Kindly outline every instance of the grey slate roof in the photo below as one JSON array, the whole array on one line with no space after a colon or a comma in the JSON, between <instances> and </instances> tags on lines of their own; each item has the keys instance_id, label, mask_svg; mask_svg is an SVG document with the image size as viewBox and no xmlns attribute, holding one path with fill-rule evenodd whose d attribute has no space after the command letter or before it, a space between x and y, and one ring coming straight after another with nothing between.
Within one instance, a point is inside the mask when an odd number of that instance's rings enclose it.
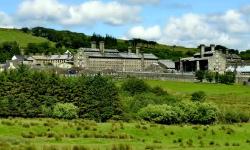
<instances>
[{"instance_id":1,"label":"grey slate roof","mask_svg":"<svg viewBox=\"0 0 250 150\"><path fill-rule=\"evenodd\" d=\"M170 69L174 69L175 67L175 62L174 62L171 60L159 60L159 63Z\"/></svg>"}]
</instances>

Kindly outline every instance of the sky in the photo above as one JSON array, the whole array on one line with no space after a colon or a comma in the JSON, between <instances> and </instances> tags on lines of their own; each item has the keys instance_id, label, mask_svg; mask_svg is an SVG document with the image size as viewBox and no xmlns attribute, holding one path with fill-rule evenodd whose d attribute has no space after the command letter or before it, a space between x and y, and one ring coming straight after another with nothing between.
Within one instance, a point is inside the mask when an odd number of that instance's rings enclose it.
<instances>
[{"instance_id":1,"label":"sky","mask_svg":"<svg viewBox=\"0 0 250 150\"><path fill-rule=\"evenodd\" d=\"M108 34L121 39L142 38L148 40L153 40L163 44L174 45L179 45L189 47L196 47L201 44L221 44L234 49L243 50L250 49L250 0L0 0L0 27L10 28L33 27L40 26L62 30L69 30L84 33L88 35L95 33L103 35Z\"/></svg>"}]
</instances>

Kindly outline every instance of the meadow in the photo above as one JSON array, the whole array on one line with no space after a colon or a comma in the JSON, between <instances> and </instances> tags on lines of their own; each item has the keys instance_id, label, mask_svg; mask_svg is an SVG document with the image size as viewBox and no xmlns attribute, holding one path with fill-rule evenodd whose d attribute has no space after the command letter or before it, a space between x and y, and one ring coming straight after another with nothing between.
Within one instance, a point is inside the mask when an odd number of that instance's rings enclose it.
<instances>
[{"instance_id":1,"label":"meadow","mask_svg":"<svg viewBox=\"0 0 250 150\"><path fill-rule=\"evenodd\" d=\"M189 99L191 94L194 92L199 91L203 91L206 93L207 97L207 101L210 102L216 103L222 110L224 109L228 109L236 111L242 111L249 112L250 114L250 86L244 86L239 84L231 85L220 84L206 83L197 83L187 82L169 81L149 80L145 81L152 86L159 86L163 88L170 93L179 96Z\"/></svg>"},{"instance_id":2,"label":"meadow","mask_svg":"<svg viewBox=\"0 0 250 150\"><path fill-rule=\"evenodd\" d=\"M205 149L211 149L226 150L230 149L234 150L245 149L250 149L250 124L218 125L205 126L201 125L174 125L170 126L153 124L144 122L126 123L118 122L98 123L86 120L74 120L70 121L49 119L23 119L18 118L14 119L1 119L0 130L0 150L11 149L48 150L58 150L60 149L67 150L135 150L174 149L178 150L183 149L190 149L194 150Z\"/></svg>"},{"instance_id":3,"label":"meadow","mask_svg":"<svg viewBox=\"0 0 250 150\"><path fill-rule=\"evenodd\" d=\"M19 44L21 48L23 48L27 47L28 43L39 43L48 42L50 41L46 39L41 37L36 37L30 34L22 32L23 31L12 29L4 29L0 28L0 43L4 42L15 41ZM50 43L52 43L51 41Z\"/></svg>"}]
</instances>

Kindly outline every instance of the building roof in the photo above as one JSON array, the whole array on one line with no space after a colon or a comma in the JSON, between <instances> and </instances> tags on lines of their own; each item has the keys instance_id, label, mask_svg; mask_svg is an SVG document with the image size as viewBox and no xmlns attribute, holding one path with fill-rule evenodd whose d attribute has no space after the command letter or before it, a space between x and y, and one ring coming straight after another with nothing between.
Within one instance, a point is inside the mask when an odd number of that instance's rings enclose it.
<instances>
[{"instance_id":1,"label":"building roof","mask_svg":"<svg viewBox=\"0 0 250 150\"><path fill-rule=\"evenodd\" d=\"M32 59L39 60L68 60L73 59L73 56L69 55L52 55L48 56L42 55L33 55L35 56L28 57L27 60L34 60Z\"/></svg>"},{"instance_id":2,"label":"building roof","mask_svg":"<svg viewBox=\"0 0 250 150\"><path fill-rule=\"evenodd\" d=\"M141 54L137 55L134 53L130 53L120 52L122 53L118 52L118 54L115 49L113 53L112 50L108 51L105 50L105 53L101 53L100 51L96 52L97 51L92 52L94 51L90 52L91 51L85 52L87 51L83 52L86 53L84 54L91 58L111 58L128 59L141 59L144 55L144 59L149 59L158 60L158 57L154 56L156 55L150 54L143 54L143 55Z\"/></svg>"},{"instance_id":3,"label":"building roof","mask_svg":"<svg viewBox=\"0 0 250 150\"><path fill-rule=\"evenodd\" d=\"M171 68L169 69L174 68L175 68L175 62L171 60L159 60L159 62L160 64L165 66L167 68Z\"/></svg>"},{"instance_id":4,"label":"building roof","mask_svg":"<svg viewBox=\"0 0 250 150\"><path fill-rule=\"evenodd\" d=\"M12 60L22 61L25 60L25 57L20 55L14 55L12 58Z\"/></svg>"},{"instance_id":5,"label":"building roof","mask_svg":"<svg viewBox=\"0 0 250 150\"><path fill-rule=\"evenodd\" d=\"M244 73L250 73L250 66L238 66L236 69L237 72ZM235 67L231 66L226 69L228 71L234 72L235 71Z\"/></svg>"}]
</instances>

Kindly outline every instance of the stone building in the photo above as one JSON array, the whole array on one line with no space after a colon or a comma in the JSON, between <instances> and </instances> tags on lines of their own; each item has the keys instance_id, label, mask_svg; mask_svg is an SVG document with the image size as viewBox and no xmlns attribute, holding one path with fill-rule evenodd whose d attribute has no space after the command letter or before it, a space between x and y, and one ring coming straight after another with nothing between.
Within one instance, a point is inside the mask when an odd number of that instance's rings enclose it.
<instances>
[{"instance_id":1,"label":"stone building","mask_svg":"<svg viewBox=\"0 0 250 150\"><path fill-rule=\"evenodd\" d=\"M140 53L140 48L136 46L136 53L132 53L132 48L130 47L128 48L128 52L119 52L118 50L114 49L105 49L105 43L100 41L99 46L99 50L97 47L95 42L91 42L91 48L80 48L74 58L74 65L77 67L93 71L103 71L107 70L116 71L130 72L137 71L143 71L155 65L158 65L158 59L155 55L151 54Z\"/></svg>"},{"instance_id":2,"label":"stone building","mask_svg":"<svg viewBox=\"0 0 250 150\"><path fill-rule=\"evenodd\" d=\"M238 55L232 54L224 53L220 50L215 50L215 45L210 45L210 49L208 50L207 51L205 45L201 45L200 52L195 54L194 55L193 57L181 58L180 61L176 62L176 69L181 72L194 72L200 70L208 70L214 72L223 73L226 71L227 67L231 65L236 64L241 61L241 59Z\"/></svg>"},{"instance_id":3,"label":"stone building","mask_svg":"<svg viewBox=\"0 0 250 150\"><path fill-rule=\"evenodd\" d=\"M51 66L64 68L68 68L72 67L74 62L73 63L73 58L72 54L68 51L61 55L33 55L26 58L23 62L25 64L32 66Z\"/></svg>"}]
</instances>

